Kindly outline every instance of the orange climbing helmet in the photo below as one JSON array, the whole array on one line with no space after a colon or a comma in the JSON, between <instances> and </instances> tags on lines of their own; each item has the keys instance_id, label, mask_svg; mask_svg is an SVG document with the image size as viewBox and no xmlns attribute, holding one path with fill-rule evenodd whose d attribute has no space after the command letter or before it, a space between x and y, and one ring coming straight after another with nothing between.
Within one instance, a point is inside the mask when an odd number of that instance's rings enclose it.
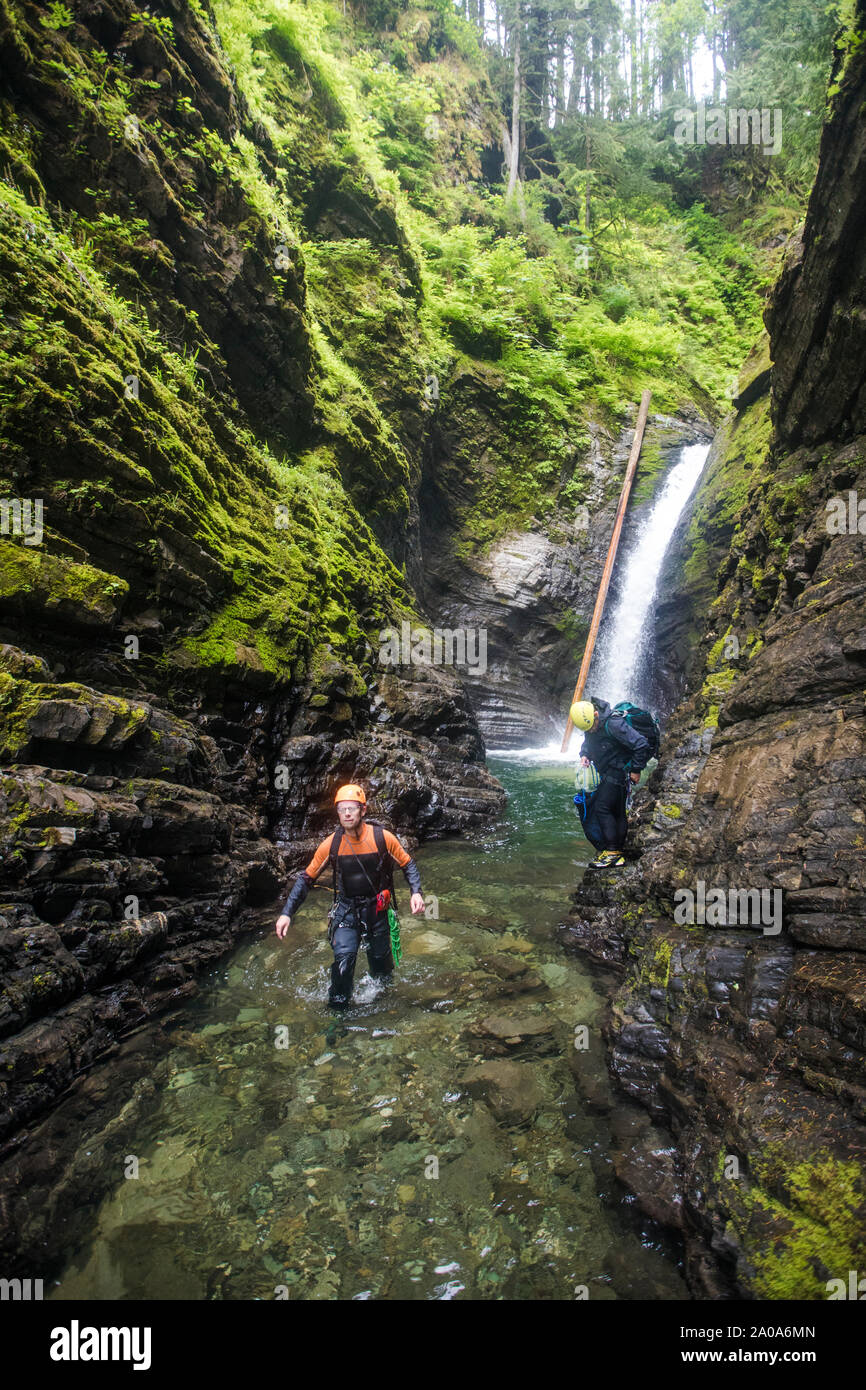
<instances>
[{"instance_id":1,"label":"orange climbing helmet","mask_svg":"<svg viewBox=\"0 0 866 1390\"><path fill-rule=\"evenodd\" d=\"M343 801L357 801L362 805L366 806L366 796L362 788L356 784L346 784L338 789L334 799L334 804L336 805Z\"/></svg>"}]
</instances>

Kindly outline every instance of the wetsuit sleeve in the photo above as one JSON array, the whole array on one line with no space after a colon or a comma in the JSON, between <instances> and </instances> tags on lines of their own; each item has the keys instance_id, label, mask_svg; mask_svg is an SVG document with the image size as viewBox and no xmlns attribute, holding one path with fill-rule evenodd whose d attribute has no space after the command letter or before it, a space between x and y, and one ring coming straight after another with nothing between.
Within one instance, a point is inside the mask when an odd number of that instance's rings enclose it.
<instances>
[{"instance_id":1,"label":"wetsuit sleeve","mask_svg":"<svg viewBox=\"0 0 866 1390\"><path fill-rule=\"evenodd\" d=\"M419 869L411 855L403 867L403 871L410 889L412 893L421 893L421 882Z\"/></svg>"},{"instance_id":2,"label":"wetsuit sleeve","mask_svg":"<svg viewBox=\"0 0 866 1390\"><path fill-rule=\"evenodd\" d=\"M282 915L292 917L300 907L314 881L306 872L302 871L296 879L282 910Z\"/></svg>"},{"instance_id":3,"label":"wetsuit sleeve","mask_svg":"<svg viewBox=\"0 0 866 1390\"><path fill-rule=\"evenodd\" d=\"M407 852L393 833L386 830L384 834L386 847L395 863L402 868L411 892L420 894L421 890L420 872L414 860Z\"/></svg>"},{"instance_id":4,"label":"wetsuit sleeve","mask_svg":"<svg viewBox=\"0 0 866 1390\"><path fill-rule=\"evenodd\" d=\"M328 862L329 853L333 839L333 834L325 839L318 847L312 859L295 881L284 906L282 915L291 916L299 909L313 884Z\"/></svg>"},{"instance_id":5,"label":"wetsuit sleeve","mask_svg":"<svg viewBox=\"0 0 866 1390\"><path fill-rule=\"evenodd\" d=\"M628 748L631 755L630 760L630 767L632 771L639 772L645 767L649 759L651 745L644 735L630 725L626 719L611 715L606 724L606 730L609 735Z\"/></svg>"}]
</instances>

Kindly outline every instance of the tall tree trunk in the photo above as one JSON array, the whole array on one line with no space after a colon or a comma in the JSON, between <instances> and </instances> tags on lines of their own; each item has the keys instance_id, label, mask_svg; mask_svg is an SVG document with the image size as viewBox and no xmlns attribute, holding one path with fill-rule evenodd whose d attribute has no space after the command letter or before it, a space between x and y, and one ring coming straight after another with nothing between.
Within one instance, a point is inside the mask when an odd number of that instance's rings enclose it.
<instances>
[{"instance_id":1,"label":"tall tree trunk","mask_svg":"<svg viewBox=\"0 0 866 1390\"><path fill-rule=\"evenodd\" d=\"M556 102L555 123L558 127L563 122L565 113L565 39L564 34L559 39L556 58Z\"/></svg>"},{"instance_id":2,"label":"tall tree trunk","mask_svg":"<svg viewBox=\"0 0 866 1390\"><path fill-rule=\"evenodd\" d=\"M507 125L503 120L501 127L501 137L503 149L505 167L510 170L512 157L512 146L511 135Z\"/></svg>"},{"instance_id":3,"label":"tall tree trunk","mask_svg":"<svg viewBox=\"0 0 866 1390\"><path fill-rule=\"evenodd\" d=\"M632 122L638 113L638 21L637 0L631 0L631 28L628 34L628 53L630 53L630 66L631 106L630 115Z\"/></svg>"},{"instance_id":4,"label":"tall tree trunk","mask_svg":"<svg viewBox=\"0 0 866 1390\"><path fill-rule=\"evenodd\" d=\"M519 19L514 31L513 82L511 144L511 154L506 199L510 200L514 194L518 177L520 146L520 112L521 90L520 62L521 52Z\"/></svg>"},{"instance_id":5,"label":"tall tree trunk","mask_svg":"<svg viewBox=\"0 0 866 1390\"><path fill-rule=\"evenodd\" d=\"M534 0L529 7L527 24L523 34L522 74L523 78L522 92L523 124L536 124L543 130L549 118L552 101L552 90L550 76L551 21L547 0Z\"/></svg>"},{"instance_id":6,"label":"tall tree trunk","mask_svg":"<svg viewBox=\"0 0 866 1390\"><path fill-rule=\"evenodd\" d=\"M641 114L646 115L650 113L650 44L644 28L644 12L641 6L640 15L640 26L639 45L641 57Z\"/></svg>"},{"instance_id":7,"label":"tall tree trunk","mask_svg":"<svg viewBox=\"0 0 866 1390\"><path fill-rule=\"evenodd\" d=\"M591 136L589 124L589 120L587 118L586 135L586 178L585 201L584 228L586 234L588 234L591 226L591 193L590 189L591 179Z\"/></svg>"},{"instance_id":8,"label":"tall tree trunk","mask_svg":"<svg viewBox=\"0 0 866 1390\"><path fill-rule=\"evenodd\" d=\"M571 73L566 104L566 116L574 115L579 108L581 70L577 61L576 48L572 37L571 48Z\"/></svg>"},{"instance_id":9,"label":"tall tree trunk","mask_svg":"<svg viewBox=\"0 0 866 1390\"><path fill-rule=\"evenodd\" d=\"M604 115L602 100L601 80L602 76L601 64L600 41L598 36L593 34L591 42L591 57L593 73L594 105L595 112L600 115Z\"/></svg>"}]
</instances>

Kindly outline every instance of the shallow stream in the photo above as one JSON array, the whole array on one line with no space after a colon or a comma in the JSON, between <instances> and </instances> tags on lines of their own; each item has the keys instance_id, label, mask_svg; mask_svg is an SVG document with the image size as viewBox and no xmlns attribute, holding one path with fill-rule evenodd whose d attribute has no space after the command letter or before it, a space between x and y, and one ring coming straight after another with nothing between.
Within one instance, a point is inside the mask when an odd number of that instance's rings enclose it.
<instances>
[{"instance_id":1,"label":"shallow stream","mask_svg":"<svg viewBox=\"0 0 866 1390\"><path fill-rule=\"evenodd\" d=\"M200 995L167 1021L151 1023L90 1072L17 1154L19 1214L30 1272L46 1274L45 1297L61 1299L686 1298L676 1251L639 1218L614 1179L609 1151L626 1140L635 1111L609 1094L598 1025L602 986L558 946L555 930L590 853L571 810L573 764L551 767L496 757L490 766L511 794L504 818L476 839L427 844L416 855L437 918L409 918L407 889L398 874L405 956L391 984L371 981L359 956L354 1008L336 1021L325 1008L330 954L324 931L329 892L311 893L284 943L265 930L203 978ZM597 1072L592 1109L576 1089L570 1063L578 1027L588 1028L587 1064Z\"/></svg>"}]
</instances>

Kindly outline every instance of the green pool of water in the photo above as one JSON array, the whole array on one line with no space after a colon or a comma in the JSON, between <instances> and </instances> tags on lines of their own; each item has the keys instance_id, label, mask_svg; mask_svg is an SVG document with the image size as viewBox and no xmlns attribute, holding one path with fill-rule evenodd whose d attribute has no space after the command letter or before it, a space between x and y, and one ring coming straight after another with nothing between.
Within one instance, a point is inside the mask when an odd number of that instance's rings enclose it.
<instances>
[{"instance_id":1,"label":"green pool of water","mask_svg":"<svg viewBox=\"0 0 866 1390\"><path fill-rule=\"evenodd\" d=\"M475 840L427 844L416 855L436 916L411 919L406 888L398 874L405 954L393 983L373 982L360 955L354 1008L335 1022L325 1006L330 958L324 931L329 892L311 893L283 943L272 933L248 941L204 979L200 995L167 1024L152 1025L124 1043L28 1142L63 1163L63 1180L28 1177L21 1200L32 1205L22 1230L52 1274L45 1296L58 1299L289 1299L687 1298L675 1252L656 1231L641 1226L613 1179L609 1155L613 1130L628 1131L628 1111L614 1098L591 1114L575 1088L569 1061L577 1027L586 1025L604 1086L599 984L557 945L554 929L590 853L571 809L573 769L496 760L490 764L511 795L504 818Z\"/></svg>"}]
</instances>

